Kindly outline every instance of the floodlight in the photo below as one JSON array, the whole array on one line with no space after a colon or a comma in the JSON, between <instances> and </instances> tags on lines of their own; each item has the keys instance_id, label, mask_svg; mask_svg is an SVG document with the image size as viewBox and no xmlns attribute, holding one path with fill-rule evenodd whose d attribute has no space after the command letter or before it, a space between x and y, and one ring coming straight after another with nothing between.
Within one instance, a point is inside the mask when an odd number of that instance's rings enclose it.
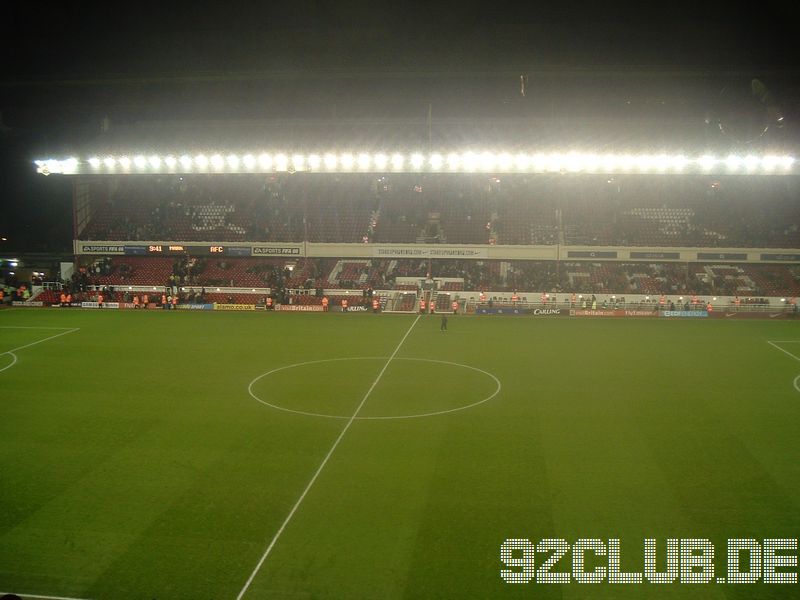
<instances>
[{"instance_id":1,"label":"floodlight","mask_svg":"<svg viewBox=\"0 0 800 600\"><path fill-rule=\"evenodd\" d=\"M107 157L103 160L103 164L108 168L114 168L116 164L116 162L114 158L110 156L108 157Z\"/></svg>"},{"instance_id":2,"label":"floodlight","mask_svg":"<svg viewBox=\"0 0 800 600\"><path fill-rule=\"evenodd\" d=\"M246 154L242 159L242 160L244 164L247 169L251 169L255 166L256 160L254 156L250 154Z\"/></svg>"},{"instance_id":3,"label":"floodlight","mask_svg":"<svg viewBox=\"0 0 800 600\"><path fill-rule=\"evenodd\" d=\"M498 156L497 160L499 168L503 170L507 170L511 167L512 163L512 158L510 154L506 153L502 153Z\"/></svg>"},{"instance_id":4,"label":"floodlight","mask_svg":"<svg viewBox=\"0 0 800 600\"><path fill-rule=\"evenodd\" d=\"M670 166L677 171L681 171L685 168L689 161L684 155L677 155L670 158Z\"/></svg>"},{"instance_id":5,"label":"floodlight","mask_svg":"<svg viewBox=\"0 0 800 600\"><path fill-rule=\"evenodd\" d=\"M394 154L391 160L392 168L398 170L403 169L404 160L404 156L401 154Z\"/></svg>"},{"instance_id":6,"label":"floodlight","mask_svg":"<svg viewBox=\"0 0 800 600\"><path fill-rule=\"evenodd\" d=\"M314 169L318 169L321 163L321 159L319 155L317 154L312 154L308 156L308 161L310 168Z\"/></svg>"},{"instance_id":7,"label":"floodlight","mask_svg":"<svg viewBox=\"0 0 800 600\"><path fill-rule=\"evenodd\" d=\"M601 164L603 168L606 172L612 172L618 167L619 163L618 157L613 154L605 154L601 159Z\"/></svg>"},{"instance_id":8,"label":"floodlight","mask_svg":"<svg viewBox=\"0 0 800 600\"><path fill-rule=\"evenodd\" d=\"M443 157L439 154L432 154L429 159L430 167L437 170L441 168L443 163Z\"/></svg>"},{"instance_id":9,"label":"floodlight","mask_svg":"<svg viewBox=\"0 0 800 600\"><path fill-rule=\"evenodd\" d=\"M596 172L599 168L601 160L600 156L596 154L588 154L583 156L583 168L588 171L592 172Z\"/></svg>"},{"instance_id":10,"label":"floodlight","mask_svg":"<svg viewBox=\"0 0 800 600\"><path fill-rule=\"evenodd\" d=\"M284 153L280 153L275 156L274 161L275 166L276 170L281 171L286 171L288 168L288 158Z\"/></svg>"},{"instance_id":11,"label":"floodlight","mask_svg":"<svg viewBox=\"0 0 800 600\"><path fill-rule=\"evenodd\" d=\"M238 156L234 154L232 154L227 157L227 162L229 166L233 169L237 169L239 168L240 160Z\"/></svg>"},{"instance_id":12,"label":"floodlight","mask_svg":"<svg viewBox=\"0 0 800 600\"><path fill-rule=\"evenodd\" d=\"M703 170L707 171L712 169L716 163L716 159L710 155L703 155L697 161Z\"/></svg>"},{"instance_id":13,"label":"floodlight","mask_svg":"<svg viewBox=\"0 0 800 600\"><path fill-rule=\"evenodd\" d=\"M164 162L169 169L173 169L176 165L177 162L174 156L170 155L169 155L164 158Z\"/></svg>"},{"instance_id":14,"label":"floodlight","mask_svg":"<svg viewBox=\"0 0 800 600\"><path fill-rule=\"evenodd\" d=\"M300 154L294 154L291 159L292 165L295 170L303 170L305 166L305 156Z\"/></svg>"},{"instance_id":15,"label":"floodlight","mask_svg":"<svg viewBox=\"0 0 800 600\"><path fill-rule=\"evenodd\" d=\"M557 153L553 153L547 157L546 168L553 171L561 171L563 163L563 158L561 154Z\"/></svg>"},{"instance_id":16,"label":"floodlight","mask_svg":"<svg viewBox=\"0 0 800 600\"><path fill-rule=\"evenodd\" d=\"M181 164L181 166L185 169L190 169L192 165L192 161L191 157L187 155L182 155L179 160Z\"/></svg>"},{"instance_id":17,"label":"floodlight","mask_svg":"<svg viewBox=\"0 0 800 600\"><path fill-rule=\"evenodd\" d=\"M534 169L538 171L542 171L546 169L548 162L547 155L540 153L538 153L533 156Z\"/></svg>"},{"instance_id":18,"label":"floodlight","mask_svg":"<svg viewBox=\"0 0 800 600\"><path fill-rule=\"evenodd\" d=\"M333 154L325 154L323 161L326 169L331 170L335 169L337 165L337 157Z\"/></svg>"},{"instance_id":19,"label":"floodlight","mask_svg":"<svg viewBox=\"0 0 800 600\"><path fill-rule=\"evenodd\" d=\"M452 170L458 169L460 161L459 155L455 153L450 153L447 157L448 168Z\"/></svg>"},{"instance_id":20,"label":"floodlight","mask_svg":"<svg viewBox=\"0 0 800 600\"><path fill-rule=\"evenodd\" d=\"M475 169L477 163L477 159L476 155L472 152L465 152L462 157L462 162L465 169L471 171Z\"/></svg>"},{"instance_id":21,"label":"floodlight","mask_svg":"<svg viewBox=\"0 0 800 600\"><path fill-rule=\"evenodd\" d=\"M483 170L492 170L495 166L496 162L496 158L494 154L490 152L483 152L480 156L479 160L480 168Z\"/></svg>"},{"instance_id":22,"label":"floodlight","mask_svg":"<svg viewBox=\"0 0 800 600\"><path fill-rule=\"evenodd\" d=\"M358 168L364 170L368 169L370 165L371 159L369 155L370 154L362 153L358 155L357 162Z\"/></svg>"},{"instance_id":23,"label":"floodlight","mask_svg":"<svg viewBox=\"0 0 800 600\"><path fill-rule=\"evenodd\" d=\"M734 170L740 166L742 160L739 156L733 155L729 155L725 160L726 167L730 170Z\"/></svg>"},{"instance_id":24,"label":"floodlight","mask_svg":"<svg viewBox=\"0 0 800 600\"><path fill-rule=\"evenodd\" d=\"M156 169L160 167L161 163L161 159L158 155L154 155L150 157L149 161L151 166Z\"/></svg>"},{"instance_id":25,"label":"floodlight","mask_svg":"<svg viewBox=\"0 0 800 600\"><path fill-rule=\"evenodd\" d=\"M654 163L654 159L649 155L640 155L635 158L635 162L636 166L639 171L647 171L651 169Z\"/></svg>"},{"instance_id":26,"label":"floodlight","mask_svg":"<svg viewBox=\"0 0 800 600\"><path fill-rule=\"evenodd\" d=\"M120 165L125 169L129 169L131 164L131 160L126 156L122 156L119 160Z\"/></svg>"},{"instance_id":27,"label":"floodlight","mask_svg":"<svg viewBox=\"0 0 800 600\"><path fill-rule=\"evenodd\" d=\"M672 164L672 158L665 154L660 154L653 157L653 166L656 171L662 172L667 170Z\"/></svg>"},{"instance_id":28,"label":"floodlight","mask_svg":"<svg viewBox=\"0 0 800 600\"><path fill-rule=\"evenodd\" d=\"M88 162L94 168L96 168L100 166L101 162L99 158L95 157L91 157Z\"/></svg>"},{"instance_id":29,"label":"floodlight","mask_svg":"<svg viewBox=\"0 0 800 600\"><path fill-rule=\"evenodd\" d=\"M352 154L347 153L341 155L340 161L342 166L345 170L349 170L353 168L354 160Z\"/></svg>"},{"instance_id":30,"label":"floodlight","mask_svg":"<svg viewBox=\"0 0 800 600\"><path fill-rule=\"evenodd\" d=\"M754 170L758 167L761 162L759 158L753 155L747 155L743 160L746 170L750 171Z\"/></svg>"},{"instance_id":31,"label":"floodlight","mask_svg":"<svg viewBox=\"0 0 800 600\"><path fill-rule=\"evenodd\" d=\"M204 169L207 168L208 164L208 158L204 155L202 154L195 157L195 163L200 167Z\"/></svg>"},{"instance_id":32,"label":"floodlight","mask_svg":"<svg viewBox=\"0 0 800 600\"><path fill-rule=\"evenodd\" d=\"M784 156L782 159L782 166L786 169L790 169L795 161L794 157L790 156Z\"/></svg>"},{"instance_id":33,"label":"floodlight","mask_svg":"<svg viewBox=\"0 0 800 600\"><path fill-rule=\"evenodd\" d=\"M272 159L270 155L265 153L259 155L258 161L261 168L267 169L271 169L273 163Z\"/></svg>"},{"instance_id":34,"label":"floodlight","mask_svg":"<svg viewBox=\"0 0 800 600\"><path fill-rule=\"evenodd\" d=\"M210 161L212 166L216 169L221 169L224 165L224 160L222 156L218 154L216 154L211 157Z\"/></svg>"},{"instance_id":35,"label":"floodlight","mask_svg":"<svg viewBox=\"0 0 800 600\"><path fill-rule=\"evenodd\" d=\"M135 164L137 168L142 169L146 167L147 163L145 157L140 155L141 156L136 156L134 159L134 164Z\"/></svg>"},{"instance_id":36,"label":"floodlight","mask_svg":"<svg viewBox=\"0 0 800 600\"><path fill-rule=\"evenodd\" d=\"M378 153L372 158L375 164L378 169L382 170L386 168L388 161L388 159L386 155L382 153Z\"/></svg>"},{"instance_id":37,"label":"floodlight","mask_svg":"<svg viewBox=\"0 0 800 600\"><path fill-rule=\"evenodd\" d=\"M520 170L528 170L530 162L530 157L526 154L521 153L517 154L514 160L516 168Z\"/></svg>"},{"instance_id":38,"label":"floodlight","mask_svg":"<svg viewBox=\"0 0 800 600\"><path fill-rule=\"evenodd\" d=\"M772 170L777 167L780 162L781 162L781 158L777 156L772 155L768 155L762 158L762 165L765 170Z\"/></svg>"},{"instance_id":39,"label":"floodlight","mask_svg":"<svg viewBox=\"0 0 800 600\"><path fill-rule=\"evenodd\" d=\"M574 153L569 153L565 158L564 162L565 166L568 171L579 171L583 170L584 166L584 161L582 156Z\"/></svg>"},{"instance_id":40,"label":"floodlight","mask_svg":"<svg viewBox=\"0 0 800 600\"><path fill-rule=\"evenodd\" d=\"M626 154L619 157L619 164L622 169L626 171L631 170L636 162L635 157L629 154Z\"/></svg>"}]
</instances>

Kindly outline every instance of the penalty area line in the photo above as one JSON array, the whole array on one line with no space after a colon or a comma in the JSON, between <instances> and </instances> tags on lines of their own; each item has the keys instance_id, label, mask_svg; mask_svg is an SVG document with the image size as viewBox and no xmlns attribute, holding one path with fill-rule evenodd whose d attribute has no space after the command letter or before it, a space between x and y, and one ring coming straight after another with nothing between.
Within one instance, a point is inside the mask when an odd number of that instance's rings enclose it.
<instances>
[{"instance_id":1,"label":"penalty area line","mask_svg":"<svg viewBox=\"0 0 800 600\"><path fill-rule=\"evenodd\" d=\"M348 430L356 419L360 411L384 374L389 365L395 357L421 317L421 314L417 316L369 388L354 412L343 428L295 503L263 554L236 598L236 600L242 600L257 574L301 504Z\"/></svg>"}]
</instances>

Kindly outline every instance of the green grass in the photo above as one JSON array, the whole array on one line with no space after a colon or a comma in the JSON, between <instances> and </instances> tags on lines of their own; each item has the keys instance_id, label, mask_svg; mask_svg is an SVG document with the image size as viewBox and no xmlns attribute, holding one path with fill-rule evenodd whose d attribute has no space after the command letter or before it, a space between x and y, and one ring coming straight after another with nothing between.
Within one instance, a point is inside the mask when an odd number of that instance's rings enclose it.
<instances>
[{"instance_id":1,"label":"green grass","mask_svg":"<svg viewBox=\"0 0 800 600\"><path fill-rule=\"evenodd\" d=\"M624 570L642 570L642 538L709 537L721 555L727 537L797 537L800 532L800 395L792 385L800 363L767 344L767 340L800 340L799 324L784 321L547 319L455 317L444 335L435 316L418 320L396 357L447 361L484 369L502 382L500 394L474 408L425 418L353 421L259 572L245 598L787 598L797 586L506 585L500 577L499 547L505 538L621 538ZM279 371L256 382L252 390L263 400L294 410L350 417L415 319L409 316L376 315L17 310L0 312L0 353L60 332L4 326L81 328L75 332L17 351L18 363L0 374L0 590L82 598L234 599L348 420L310 417L265 407L248 394L248 382L267 371L300 362L356 357L361 360L322 362ZM395 359L367 399L359 416L391 416L450 410L490 396L497 386L490 377L455 365ZM800 344L783 346L800 356ZM12 360L3 354L0 369ZM724 571L724 554L715 562Z\"/></svg>"}]
</instances>

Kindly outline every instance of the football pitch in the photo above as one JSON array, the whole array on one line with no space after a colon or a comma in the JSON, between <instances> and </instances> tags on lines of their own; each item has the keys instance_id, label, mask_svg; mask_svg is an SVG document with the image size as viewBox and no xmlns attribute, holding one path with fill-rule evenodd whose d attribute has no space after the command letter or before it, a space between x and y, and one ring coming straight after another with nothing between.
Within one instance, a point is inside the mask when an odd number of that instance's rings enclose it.
<instances>
[{"instance_id":1,"label":"football pitch","mask_svg":"<svg viewBox=\"0 0 800 600\"><path fill-rule=\"evenodd\" d=\"M714 543L716 575L726 575L725 548L728 538L798 538L800 529L800 324L792 321L451 317L444 333L437 316L57 310L0 311L0 592L84 599L443 598L798 598L798 584L693 584L576 584L571 551L550 570L567 574L571 584L505 583L501 553L504 540L587 539L620 540L622 572L643 572L643 540L656 538L661 572L668 538L705 538ZM587 553L587 571L609 559ZM549 553L536 553L536 568L541 568Z\"/></svg>"}]
</instances>

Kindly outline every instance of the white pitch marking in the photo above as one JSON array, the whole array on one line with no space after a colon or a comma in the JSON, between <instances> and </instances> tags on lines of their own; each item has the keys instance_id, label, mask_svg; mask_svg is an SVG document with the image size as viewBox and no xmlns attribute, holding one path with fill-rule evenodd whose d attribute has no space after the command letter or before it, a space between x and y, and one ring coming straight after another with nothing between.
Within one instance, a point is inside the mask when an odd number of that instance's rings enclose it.
<instances>
[{"instance_id":1,"label":"white pitch marking","mask_svg":"<svg viewBox=\"0 0 800 600\"><path fill-rule=\"evenodd\" d=\"M89 600L87 599L76 598L70 597L66 597L47 595L42 595L19 593L14 593L18 596L24 599L31 598L29 599L50 600ZM0 597L11 593L9 592L0 592Z\"/></svg>"},{"instance_id":2,"label":"white pitch marking","mask_svg":"<svg viewBox=\"0 0 800 600\"><path fill-rule=\"evenodd\" d=\"M80 330L80 328L70 328L52 336L47 337L13 349L0 353L0 356L7 354L13 357L12 363L0 369L0 373L10 368L18 361L18 358L14 352L36 345Z\"/></svg>"},{"instance_id":3,"label":"white pitch marking","mask_svg":"<svg viewBox=\"0 0 800 600\"><path fill-rule=\"evenodd\" d=\"M359 412L382 377L386 370L421 317L418 315L405 334L393 352L364 396L361 402L347 422L301 494L278 530L274 536L235 600L241 600L249 588L258 572L302 502L331 457L346 433L355 420Z\"/></svg>"},{"instance_id":4,"label":"white pitch marking","mask_svg":"<svg viewBox=\"0 0 800 600\"><path fill-rule=\"evenodd\" d=\"M768 341L767 343L768 343L779 350L790 356L796 360L800 361L800 357L799 357L777 345L776 343L772 341ZM787 342L778 342L781 343L789 343Z\"/></svg>"},{"instance_id":5,"label":"white pitch marking","mask_svg":"<svg viewBox=\"0 0 800 600\"><path fill-rule=\"evenodd\" d=\"M0 368L0 372L2 372L10 368L16 364L18 360L18 357L13 352L9 351L0 355L1 356L5 354L12 356L13 360L11 363L2 368Z\"/></svg>"},{"instance_id":6,"label":"white pitch marking","mask_svg":"<svg viewBox=\"0 0 800 600\"><path fill-rule=\"evenodd\" d=\"M394 360L416 361L450 365L472 370L483 374L492 379L497 385L496 389L487 397L467 405L432 412L407 415L381 416L358 416L355 420L391 420L429 417L461 411L480 405L494 398L501 390L501 382L496 376L489 372L472 366L454 362L431 359L406 357L399 357ZM248 391L252 398L268 407L286 412L307 416L334 419L348 419L348 416L318 413L293 409L270 403L257 396L253 390L253 385L263 378L278 372L297 367L322 363L355 360L384 360L386 357L344 357L301 362L277 368L258 376L251 381L248 387Z\"/></svg>"}]
</instances>

